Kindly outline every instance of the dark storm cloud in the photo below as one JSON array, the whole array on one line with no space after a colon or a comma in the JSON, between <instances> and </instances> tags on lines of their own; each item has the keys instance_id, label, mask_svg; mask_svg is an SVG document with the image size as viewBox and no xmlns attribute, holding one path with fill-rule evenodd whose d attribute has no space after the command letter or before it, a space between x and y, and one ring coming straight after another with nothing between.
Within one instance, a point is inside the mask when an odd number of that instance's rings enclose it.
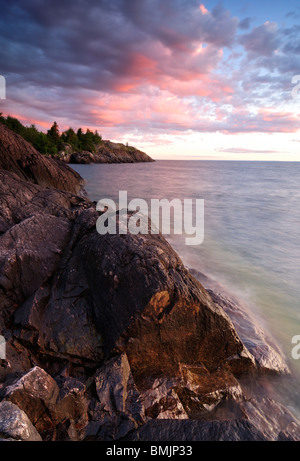
<instances>
[{"instance_id":1,"label":"dark storm cloud","mask_svg":"<svg viewBox=\"0 0 300 461\"><path fill-rule=\"evenodd\" d=\"M2 73L19 74L30 83L43 84L48 81L49 85L68 86L75 85L90 89L106 90L114 90L123 83L125 78L136 77L136 67L131 64L136 62L136 55L142 54L157 62L157 73L176 73L174 59L184 52L191 51L192 43L202 41L214 47L229 46L233 43L238 20L231 17L229 12L218 6L209 14L199 14L199 2L148 0L144 1L128 0L91 0L87 2L81 0L65 1L52 0L43 5L37 0L17 0L13 3L6 3L0 20L3 44L0 53ZM200 72L206 65L205 60L196 64L184 62L188 70ZM165 65L165 56L159 51L159 46L165 47L171 54L168 70ZM178 69L176 77L181 79Z\"/></svg>"},{"instance_id":2,"label":"dark storm cloud","mask_svg":"<svg viewBox=\"0 0 300 461\"><path fill-rule=\"evenodd\" d=\"M230 46L233 42L238 22L237 18L232 18L229 11L225 10L220 4L215 7L210 14L195 14L199 10L200 2L192 0L188 2L183 0L149 0L145 1L135 0L127 0L122 3L122 10L125 16L136 26L146 31L152 36L158 38L165 45L173 49L188 47L191 41L197 41L201 40L205 42L213 43L218 46Z\"/></svg>"},{"instance_id":3,"label":"dark storm cloud","mask_svg":"<svg viewBox=\"0 0 300 461\"><path fill-rule=\"evenodd\" d=\"M264 107L263 98L277 102L283 88L287 92L291 71L295 73L299 62L299 30L296 26L281 30L272 22L250 29L251 21L249 17L240 21L220 4L210 11L198 0L54 0L48 2L37 0L16 0L1 4L0 28L1 32L0 71L7 79L7 106L14 115L22 114L29 121L60 119L61 124L85 125L144 130L184 130L237 132L258 131L287 131L289 125L294 131L296 120L288 116L277 118L261 113L255 117L241 109L255 100ZM234 110L216 120L202 115L210 104L215 106L231 103ZM259 72L262 68L268 71L285 72L289 77L260 76Z\"/></svg>"},{"instance_id":4,"label":"dark storm cloud","mask_svg":"<svg viewBox=\"0 0 300 461\"><path fill-rule=\"evenodd\" d=\"M0 53L3 72L19 74L30 83L44 84L46 79L50 85L66 86L75 85L91 88L98 88L100 83L105 90L113 84L111 80L112 76L120 73L121 68L125 67L127 56L137 40L141 39L138 31L125 30L128 27L119 14L114 14L114 9L111 4L116 2L96 1L90 1L87 9L85 1L60 2L56 0L49 2L47 6L41 7L41 2L34 0L25 1L17 1L11 6L6 6L4 13L0 20L2 24L2 34L4 45Z\"/></svg>"}]
</instances>

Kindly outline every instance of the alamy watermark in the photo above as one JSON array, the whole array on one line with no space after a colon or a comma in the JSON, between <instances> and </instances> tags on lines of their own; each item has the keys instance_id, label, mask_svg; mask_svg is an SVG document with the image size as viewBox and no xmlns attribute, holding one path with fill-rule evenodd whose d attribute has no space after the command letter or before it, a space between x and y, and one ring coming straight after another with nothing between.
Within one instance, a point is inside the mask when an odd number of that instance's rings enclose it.
<instances>
[{"instance_id":1,"label":"alamy watermark","mask_svg":"<svg viewBox=\"0 0 300 461\"><path fill-rule=\"evenodd\" d=\"M292 90L292 98L295 99L298 97L298 93L300 89L300 75L294 75L292 78L292 84L294 84L298 83Z\"/></svg>"},{"instance_id":2,"label":"alamy watermark","mask_svg":"<svg viewBox=\"0 0 300 461\"><path fill-rule=\"evenodd\" d=\"M6 99L6 81L4 76L0 75L0 99Z\"/></svg>"},{"instance_id":3,"label":"alamy watermark","mask_svg":"<svg viewBox=\"0 0 300 461\"><path fill-rule=\"evenodd\" d=\"M292 349L291 354L293 359L295 360L299 360L300 358L300 335L296 335L292 337L291 343L295 345Z\"/></svg>"},{"instance_id":4,"label":"alamy watermark","mask_svg":"<svg viewBox=\"0 0 300 461\"><path fill-rule=\"evenodd\" d=\"M185 245L199 245L203 243L204 237L204 199L187 199L181 200L176 198L170 201L166 199L150 199L150 207L144 199L136 198L131 200L128 204L127 191L119 191L119 201L118 208L114 200L106 198L98 201L96 209L102 213L98 219L95 227L100 235L111 234L157 234L160 232L165 235L169 235L173 233L179 235L185 235Z\"/></svg>"},{"instance_id":5,"label":"alamy watermark","mask_svg":"<svg viewBox=\"0 0 300 461\"><path fill-rule=\"evenodd\" d=\"M5 360L6 358L6 344L5 339L4 337L0 335L0 360Z\"/></svg>"}]
</instances>

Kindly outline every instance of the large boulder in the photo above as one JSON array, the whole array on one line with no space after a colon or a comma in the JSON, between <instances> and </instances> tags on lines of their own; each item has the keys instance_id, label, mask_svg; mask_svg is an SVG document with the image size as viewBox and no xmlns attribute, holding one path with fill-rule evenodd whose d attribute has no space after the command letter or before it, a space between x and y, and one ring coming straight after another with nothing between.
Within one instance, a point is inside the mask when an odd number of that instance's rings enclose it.
<instances>
[{"instance_id":1,"label":"large boulder","mask_svg":"<svg viewBox=\"0 0 300 461\"><path fill-rule=\"evenodd\" d=\"M200 372L210 374L221 368L230 370L235 374L240 374L255 368L254 359L239 339L229 318L224 311L215 305L206 291L189 273L176 253L161 235L131 235L99 235L94 231L81 240L82 258L93 299L97 325L104 339L104 349L107 355L114 351L126 351L136 381L145 386L160 376L181 376L181 366L192 367L198 365Z\"/></svg>"}]
</instances>

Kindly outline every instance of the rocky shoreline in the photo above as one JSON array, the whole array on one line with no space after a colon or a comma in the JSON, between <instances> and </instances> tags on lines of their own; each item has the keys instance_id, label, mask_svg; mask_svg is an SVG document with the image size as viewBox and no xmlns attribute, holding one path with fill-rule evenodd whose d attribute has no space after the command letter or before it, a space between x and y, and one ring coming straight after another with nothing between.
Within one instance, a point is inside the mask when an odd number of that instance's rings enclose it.
<instances>
[{"instance_id":1,"label":"rocky shoreline","mask_svg":"<svg viewBox=\"0 0 300 461\"><path fill-rule=\"evenodd\" d=\"M42 156L17 134L0 124L0 333L6 341L6 358L0 361L0 440L94 440L103 441L122 440L179 441L214 440L300 440L300 423L288 409L273 399L268 390L273 378L288 375L288 369L282 357L260 328L254 325L244 306L212 286L202 274L187 270L178 256L162 235L99 235L94 225L99 215L93 203L83 195L83 179L63 162ZM262 379L269 386L261 386Z\"/></svg>"},{"instance_id":2,"label":"rocky shoreline","mask_svg":"<svg viewBox=\"0 0 300 461\"><path fill-rule=\"evenodd\" d=\"M62 148L58 153L57 156L61 161L72 164L82 164L105 163L128 163L151 162L155 161L145 153L131 146L126 146L121 143L117 143L107 140L102 140L100 145L95 146L95 152L85 151L75 152L70 144L65 143Z\"/></svg>"}]
</instances>

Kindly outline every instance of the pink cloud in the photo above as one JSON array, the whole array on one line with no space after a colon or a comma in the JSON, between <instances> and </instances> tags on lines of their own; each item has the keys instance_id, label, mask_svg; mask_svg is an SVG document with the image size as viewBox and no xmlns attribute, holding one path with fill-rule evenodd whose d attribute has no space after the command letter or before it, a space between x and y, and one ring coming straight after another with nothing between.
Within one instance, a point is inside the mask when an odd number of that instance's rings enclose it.
<instances>
[{"instance_id":1,"label":"pink cloud","mask_svg":"<svg viewBox=\"0 0 300 461\"><path fill-rule=\"evenodd\" d=\"M202 14L204 15L209 13L208 11L203 4L200 4L199 8Z\"/></svg>"},{"instance_id":2,"label":"pink cloud","mask_svg":"<svg viewBox=\"0 0 300 461\"><path fill-rule=\"evenodd\" d=\"M113 2L105 2L105 8L99 8L99 1L91 0L94 8L83 8L77 17L70 8L67 21L61 16L36 14L39 9L34 0L24 2L17 0L23 18L33 15L31 35L27 24L19 24L19 43L14 35L1 47L2 62L10 64L4 69L10 74L9 98L2 104L7 113L17 114L22 121L48 128L57 119L62 130L70 126L97 129L103 133L139 133L143 135L184 133L189 131L234 133L263 132L297 132L299 124L297 114L283 108L290 95L290 74L297 64L297 40L291 39L295 32L283 31L274 23L268 22L250 29L250 19L241 23L219 4L210 11L205 2L175 2L171 0L119 0L117 10ZM6 32L7 37L13 32L9 28ZM5 8L14 12L8 4ZM267 106L279 108L274 111Z\"/></svg>"}]
</instances>

